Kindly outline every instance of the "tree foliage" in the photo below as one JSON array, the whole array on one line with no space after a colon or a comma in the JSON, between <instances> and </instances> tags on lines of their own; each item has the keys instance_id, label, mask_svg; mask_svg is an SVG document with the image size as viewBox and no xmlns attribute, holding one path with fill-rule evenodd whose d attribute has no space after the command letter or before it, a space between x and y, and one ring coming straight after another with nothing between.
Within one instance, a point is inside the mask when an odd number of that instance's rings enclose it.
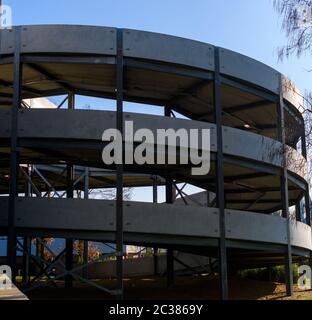
<instances>
[{"instance_id":1,"label":"tree foliage","mask_svg":"<svg viewBox=\"0 0 312 320\"><path fill-rule=\"evenodd\" d=\"M274 0L274 7L282 18L282 27L287 37L287 43L278 49L278 57L280 61L289 58L292 54L299 58L304 54L312 54L312 0ZM299 92L295 92L303 97L304 104L302 112L305 122L305 131L308 159L311 159L312 153L312 94L311 90L307 90L302 96ZM309 176L311 179L312 173L311 162L310 164L309 169ZM312 71L311 66L307 66L308 72Z\"/></svg>"},{"instance_id":2,"label":"tree foliage","mask_svg":"<svg viewBox=\"0 0 312 320\"><path fill-rule=\"evenodd\" d=\"M274 0L274 6L277 11L282 17L282 27L286 34L288 40L287 44L279 48L278 53L280 59L288 58L289 56L294 54L299 57L306 52L312 53L312 10L312 0Z\"/></svg>"}]
</instances>

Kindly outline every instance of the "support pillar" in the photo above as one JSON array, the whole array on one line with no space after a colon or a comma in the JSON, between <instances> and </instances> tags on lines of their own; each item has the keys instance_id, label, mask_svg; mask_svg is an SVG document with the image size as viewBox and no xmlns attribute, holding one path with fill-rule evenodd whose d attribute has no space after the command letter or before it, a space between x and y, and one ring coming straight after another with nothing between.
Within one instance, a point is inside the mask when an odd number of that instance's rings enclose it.
<instances>
[{"instance_id":1,"label":"support pillar","mask_svg":"<svg viewBox=\"0 0 312 320\"><path fill-rule=\"evenodd\" d=\"M124 271L123 260L124 253L123 242L123 170L124 172L123 164L117 164L116 166L117 172L116 176L117 180L116 191L116 269L117 289L116 300L123 300L124 294L123 275ZM123 111L124 77L124 70L123 47L123 30L118 28L117 33L117 64L116 75L117 73L116 82L116 99L117 103L116 122L116 128L122 133L122 137L124 137ZM124 159L124 145L122 145L122 156Z\"/></svg>"},{"instance_id":2,"label":"support pillar","mask_svg":"<svg viewBox=\"0 0 312 320\"><path fill-rule=\"evenodd\" d=\"M158 249L159 248L155 247L153 249L153 258L154 270L154 274L155 276L158 275ZM155 205L158 201L158 191L157 176L153 176L153 203L155 203Z\"/></svg>"},{"instance_id":3,"label":"support pillar","mask_svg":"<svg viewBox=\"0 0 312 320\"><path fill-rule=\"evenodd\" d=\"M306 184L306 189L304 194L305 206L306 222L311 228L311 215L310 198L310 194L309 183ZM307 159L307 150L306 139L306 135L305 124L304 126L301 140L302 144L302 154L305 159ZM312 269L312 253L310 250L309 263L309 264Z\"/></svg>"},{"instance_id":4,"label":"support pillar","mask_svg":"<svg viewBox=\"0 0 312 320\"><path fill-rule=\"evenodd\" d=\"M167 247L166 257L167 267L167 287L174 285L174 261L173 250L171 247ZM171 204L173 204L175 197L174 192L175 194L175 187L174 189L173 179L170 177L166 177L166 203ZM170 108L166 107L165 108L165 116L170 116L171 112Z\"/></svg>"},{"instance_id":5,"label":"support pillar","mask_svg":"<svg viewBox=\"0 0 312 320\"><path fill-rule=\"evenodd\" d=\"M29 270L30 264L31 244L31 238L26 236L23 239L23 249L24 247L23 256L22 279L23 284L28 284L30 277ZM31 184L29 180L27 180L25 184L25 197L27 197L27 198L31 196ZM30 178L31 180L31 169L29 165L27 167L27 174Z\"/></svg>"},{"instance_id":6,"label":"support pillar","mask_svg":"<svg viewBox=\"0 0 312 320\"><path fill-rule=\"evenodd\" d=\"M311 225L311 211L310 204L309 185L307 182L306 186L306 190L304 196L305 200L305 204L306 222L310 227ZM303 126L303 132L301 137L302 149L302 154L305 159L307 159L307 149L306 140L306 136L305 123Z\"/></svg>"},{"instance_id":7,"label":"support pillar","mask_svg":"<svg viewBox=\"0 0 312 320\"><path fill-rule=\"evenodd\" d=\"M20 50L21 46L21 27L15 27L14 32L14 55L13 78L13 104L11 110L11 137L10 170L9 195L8 218L8 226L7 249L7 264L11 267L12 273L12 282L15 283L16 269L16 245L15 220L15 201L18 196L18 186L19 164L18 137L18 111L21 105L22 85L22 67Z\"/></svg>"},{"instance_id":8,"label":"support pillar","mask_svg":"<svg viewBox=\"0 0 312 320\"><path fill-rule=\"evenodd\" d=\"M213 88L214 92L214 114L216 126L217 140L216 169L216 192L217 206L219 209L219 228L220 232L219 247L219 274L221 298L223 300L228 300L228 277L227 254L226 237L225 214L225 206L224 183L224 173L223 144L222 117L221 92L220 62L219 52L219 48L215 48L215 63L214 84Z\"/></svg>"},{"instance_id":9,"label":"support pillar","mask_svg":"<svg viewBox=\"0 0 312 320\"><path fill-rule=\"evenodd\" d=\"M66 250L65 253L65 266L67 271L69 271L73 269L73 239L67 238L65 241ZM72 165L67 165L67 198L73 198L73 187L74 173L74 169ZM70 289L73 285L73 279L71 275L66 275L65 278L65 287Z\"/></svg>"},{"instance_id":10,"label":"support pillar","mask_svg":"<svg viewBox=\"0 0 312 320\"><path fill-rule=\"evenodd\" d=\"M30 277L30 261L29 256L31 253L31 238L29 237L24 237L23 240L23 247L25 251L24 253L23 251L23 261L22 276L22 280L23 284L28 284Z\"/></svg>"},{"instance_id":11,"label":"support pillar","mask_svg":"<svg viewBox=\"0 0 312 320\"><path fill-rule=\"evenodd\" d=\"M35 269L37 274L39 274L41 271L42 266L43 268L42 260L41 260L43 257L43 251L44 249L42 243L38 240L43 240L40 238L36 238L36 254L37 262Z\"/></svg>"},{"instance_id":12,"label":"support pillar","mask_svg":"<svg viewBox=\"0 0 312 320\"><path fill-rule=\"evenodd\" d=\"M306 218L306 222L310 227L311 225L311 214L310 201L309 190L309 186L307 183L306 187L305 198L305 208Z\"/></svg>"},{"instance_id":13,"label":"support pillar","mask_svg":"<svg viewBox=\"0 0 312 320\"><path fill-rule=\"evenodd\" d=\"M292 261L292 252L290 228L290 214L289 209L288 186L287 159L286 156L286 137L285 128L284 107L283 90L282 77L280 80L280 91L279 100L277 105L278 121L278 138L282 145L283 166L281 170L280 182L281 188L282 212L283 217L286 219L286 233L287 241L285 257L285 269L286 287L287 295L292 297L293 293L293 284Z\"/></svg>"},{"instance_id":14,"label":"support pillar","mask_svg":"<svg viewBox=\"0 0 312 320\"><path fill-rule=\"evenodd\" d=\"M89 168L85 168L84 187L84 198L86 201L89 197ZM88 242L89 241L85 240L83 242L83 263L85 266L88 262ZM83 270L83 277L87 279L88 277L88 266L86 266Z\"/></svg>"},{"instance_id":15,"label":"support pillar","mask_svg":"<svg viewBox=\"0 0 312 320\"><path fill-rule=\"evenodd\" d=\"M67 271L69 271L73 269L73 239L67 238L65 241L65 249L66 247L65 256L65 266ZM73 198L74 196L74 166L68 163L67 168L67 178L66 176L67 184L67 198ZM68 109L74 109L75 107L75 97L74 93L70 92L68 96ZM72 275L66 275L65 278L65 287L70 289L73 285L73 279Z\"/></svg>"},{"instance_id":16,"label":"support pillar","mask_svg":"<svg viewBox=\"0 0 312 320\"><path fill-rule=\"evenodd\" d=\"M168 246L166 255L167 265L167 287L170 287L174 285L174 260L173 249L169 247Z\"/></svg>"},{"instance_id":17,"label":"support pillar","mask_svg":"<svg viewBox=\"0 0 312 320\"><path fill-rule=\"evenodd\" d=\"M297 201L295 205L296 221L302 222L301 221L301 214L300 205L300 201L301 200Z\"/></svg>"}]
</instances>

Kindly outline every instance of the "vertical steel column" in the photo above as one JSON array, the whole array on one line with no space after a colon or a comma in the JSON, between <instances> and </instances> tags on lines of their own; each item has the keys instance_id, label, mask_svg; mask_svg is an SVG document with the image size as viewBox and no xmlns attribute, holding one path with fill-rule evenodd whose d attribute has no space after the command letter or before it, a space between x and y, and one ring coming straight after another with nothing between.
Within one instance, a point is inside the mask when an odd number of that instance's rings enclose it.
<instances>
[{"instance_id":1,"label":"vertical steel column","mask_svg":"<svg viewBox=\"0 0 312 320\"><path fill-rule=\"evenodd\" d=\"M307 183L306 186L306 190L304 195L305 199L305 208L307 223L310 227L311 225L311 210L310 206L309 183ZM305 123L303 126L303 133L301 138L302 148L302 154L305 159L307 159L307 151L306 140Z\"/></svg>"},{"instance_id":2,"label":"vertical steel column","mask_svg":"<svg viewBox=\"0 0 312 320\"><path fill-rule=\"evenodd\" d=\"M29 256L31 253L31 238L27 236L26 235L23 239L23 249L24 247L23 255L23 259L22 278L22 282L26 285L29 281L29 270L30 260ZM27 197L27 198L31 196L31 185L30 181L27 180L25 184L25 197ZM31 179L31 170L29 164L27 167L27 174Z\"/></svg>"},{"instance_id":3,"label":"vertical steel column","mask_svg":"<svg viewBox=\"0 0 312 320\"><path fill-rule=\"evenodd\" d=\"M306 222L311 228L311 214L310 199L310 195L309 182L307 182L305 186L306 188L304 195L305 203ZM306 135L306 131L305 122L303 125L303 133L301 138L302 148L302 154L305 159L307 159L307 154ZM312 266L312 252L310 251L309 260L309 264L311 268Z\"/></svg>"},{"instance_id":4,"label":"vertical steel column","mask_svg":"<svg viewBox=\"0 0 312 320\"><path fill-rule=\"evenodd\" d=\"M38 240L41 240L41 238L36 238L36 257L38 257L38 263L36 265L36 273L39 274L41 270L42 266L42 261L39 259L43 258L43 246L41 242Z\"/></svg>"},{"instance_id":5,"label":"vertical steel column","mask_svg":"<svg viewBox=\"0 0 312 320\"><path fill-rule=\"evenodd\" d=\"M311 213L310 202L309 189L309 185L307 182L306 186L305 197L305 204L306 220L307 220L306 222L310 227L311 225Z\"/></svg>"},{"instance_id":6,"label":"vertical steel column","mask_svg":"<svg viewBox=\"0 0 312 320\"><path fill-rule=\"evenodd\" d=\"M18 135L18 111L21 105L22 85L22 68L20 48L21 48L21 27L15 27L14 30L14 69L13 79L14 77L13 90L13 104L11 110L11 143L10 166L10 179L9 186L10 192L9 196L8 219L8 227L7 250L7 264L12 268L12 281L15 282L16 270L16 245L15 222L15 205L16 197L18 197L18 186L19 164Z\"/></svg>"},{"instance_id":7,"label":"vertical steel column","mask_svg":"<svg viewBox=\"0 0 312 320\"><path fill-rule=\"evenodd\" d=\"M304 122L302 130L303 130L303 132L301 138L301 144L302 154L305 159L307 159L307 153L306 138L306 133L305 128L306 130L305 124Z\"/></svg>"},{"instance_id":8,"label":"vertical steel column","mask_svg":"<svg viewBox=\"0 0 312 320\"><path fill-rule=\"evenodd\" d=\"M65 247L66 245L65 258L65 262L66 270L69 271L73 269L73 239L66 238L66 242ZM74 174L72 165L67 165L67 178L66 176L67 184L67 198L73 198L73 176ZM66 275L65 278L65 287L70 289L73 285L73 279L71 275Z\"/></svg>"},{"instance_id":9,"label":"vertical steel column","mask_svg":"<svg viewBox=\"0 0 312 320\"><path fill-rule=\"evenodd\" d=\"M228 299L228 275L227 256L226 237L225 214L225 196L224 191L223 152L223 142L222 119L221 90L220 63L220 58L219 51L220 49L216 47L215 50L215 62L214 85L213 89L214 91L214 114L216 126L217 144L216 171L216 189L217 205L219 209L219 227L220 231L219 250L219 271L220 283L221 299L224 300Z\"/></svg>"},{"instance_id":10,"label":"vertical steel column","mask_svg":"<svg viewBox=\"0 0 312 320\"><path fill-rule=\"evenodd\" d=\"M89 168L85 168L84 187L84 198L86 201L89 197ZM88 262L88 241L84 240L83 243L83 264L87 264ZM83 270L83 274L84 278L88 278L88 266L86 266Z\"/></svg>"},{"instance_id":11,"label":"vertical steel column","mask_svg":"<svg viewBox=\"0 0 312 320\"><path fill-rule=\"evenodd\" d=\"M305 199L305 206L306 218L306 222L311 228L311 211L310 204L309 187L309 183L306 184ZM309 257L309 265L312 269L312 253L310 250Z\"/></svg>"},{"instance_id":12,"label":"vertical steel column","mask_svg":"<svg viewBox=\"0 0 312 320\"><path fill-rule=\"evenodd\" d=\"M210 207L210 193L207 189L206 193L207 201L207 207Z\"/></svg>"},{"instance_id":13,"label":"vertical steel column","mask_svg":"<svg viewBox=\"0 0 312 320\"><path fill-rule=\"evenodd\" d=\"M174 260L173 249L169 247L168 246L166 254L167 268L167 287L170 287L174 285Z\"/></svg>"},{"instance_id":14,"label":"vertical steel column","mask_svg":"<svg viewBox=\"0 0 312 320\"><path fill-rule=\"evenodd\" d=\"M167 247L166 253L167 273L167 287L174 285L174 264L173 249L169 247ZM166 177L166 203L171 204L174 202L174 197L173 192L174 188L173 183L173 179L170 177ZM169 106L165 106L164 113L165 117L170 117L171 115L171 109Z\"/></svg>"},{"instance_id":15,"label":"vertical steel column","mask_svg":"<svg viewBox=\"0 0 312 320\"><path fill-rule=\"evenodd\" d=\"M301 222L301 218L300 205L300 201L297 201L295 205L296 220L300 222Z\"/></svg>"},{"instance_id":16,"label":"vertical steel column","mask_svg":"<svg viewBox=\"0 0 312 320\"><path fill-rule=\"evenodd\" d=\"M158 181L157 176L153 176L153 203L157 203L158 201Z\"/></svg>"},{"instance_id":17,"label":"vertical steel column","mask_svg":"<svg viewBox=\"0 0 312 320\"><path fill-rule=\"evenodd\" d=\"M69 164L67 166L66 185L67 183L67 198L73 198L74 196L74 166ZM73 269L73 239L66 238L66 242L65 261L66 270L69 271ZM70 92L68 96L68 109L74 110L75 106L75 97L74 93ZM71 275L67 274L65 277L65 287L70 289L73 285L73 278Z\"/></svg>"},{"instance_id":18,"label":"vertical steel column","mask_svg":"<svg viewBox=\"0 0 312 320\"><path fill-rule=\"evenodd\" d=\"M167 270L167 287L174 285L174 262L173 249L169 247L168 246L166 254ZM174 202L173 193L173 182L172 178L166 178L166 203L171 204Z\"/></svg>"},{"instance_id":19,"label":"vertical steel column","mask_svg":"<svg viewBox=\"0 0 312 320\"><path fill-rule=\"evenodd\" d=\"M123 258L124 254L123 241L123 170L124 172L123 164L117 164L116 169L117 169L116 204L116 254L117 258L116 263L117 292L116 297L118 300L122 300L124 292L123 279ZM123 46L123 30L118 28L117 33L117 57L116 80L117 83L116 88L117 112L116 121L116 126L118 130L122 133L122 139L124 135L123 114L124 74ZM124 159L124 146L122 143L122 156Z\"/></svg>"},{"instance_id":20,"label":"vertical steel column","mask_svg":"<svg viewBox=\"0 0 312 320\"><path fill-rule=\"evenodd\" d=\"M286 289L287 295L292 296L293 292L293 285L292 262L292 249L291 245L290 224L289 200L288 195L288 178L287 169L286 146L285 124L284 111L283 90L282 77L280 80L280 85L279 100L277 105L278 123L278 138L282 145L282 155L283 161L280 180L281 186L282 213L284 218L286 218L286 230L287 242L285 260Z\"/></svg>"},{"instance_id":21,"label":"vertical steel column","mask_svg":"<svg viewBox=\"0 0 312 320\"><path fill-rule=\"evenodd\" d=\"M158 191L157 176L153 176L153 203L155 203L155 205L158 201ZM159 248L155 247L153 249L153 255L154 271L154 275L157 275L158 273L158 249Z\"/></svg>"},{"instance_id":22,"label":"vertical steel column","mask_svg":"<svg viewBox=\"0 0 312 320\"><path fill-rule=\"evenodd\" d=\"M23 247L25 251L24 253L23 251L23 264L22 281L25 285L26 284L29 282L30 277L29 270L30 264L30 260L29 256L31 253L31 238L29 237L24 237L23 240Z\"/></svg>"}]
</instances>

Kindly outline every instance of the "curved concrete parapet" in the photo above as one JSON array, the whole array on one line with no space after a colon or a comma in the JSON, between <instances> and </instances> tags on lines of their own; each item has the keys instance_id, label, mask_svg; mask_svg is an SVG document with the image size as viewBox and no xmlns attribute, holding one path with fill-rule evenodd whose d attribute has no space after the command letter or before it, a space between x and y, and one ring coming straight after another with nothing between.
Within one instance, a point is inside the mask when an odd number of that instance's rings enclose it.
<instances>
[{"instance_id":1,"label":"curved concrete parapet","mask_svg":"<svg viewBox=\"0 0 312 320\"><path fill-rule=\"evenodd\" d=\"M30 25L21 27L21 53L26 54L91 54L101 56L116 56L117 49L116 28L107 27L72 25ZM188 39L150 32L128 29L122 29L123 35L123 53L125 57L185 66L213 72L215 67L215 47L209 44ZM241 54L222 48L220 52L220 65L222 74L245 81L277 94L280 92L281 74L267 65ZM0 53L4 55L14 54L14 31L16 27L11 30L0 30L1 44ZM286 85L283 90L285 99L302 112L302 99L294 97L292 88Z\"/></svg>"},{"instance_id":2,"label":"curved concrete parapet","mask_svg":"<svg viewBox=\"0 0 312 320\"><path fill-rule=\"evenodd\" d=\"M115 112L106 111L66 110L35 110L30 109L26 110L21 110L19 114L19 137L23 139L53 139L51 143L61 140L74 140L83 143L87 141L96 141L101 142L103 133L105 129L114 128L116 121L116 116ZM252 133L224 126L223 131L224 140L223 145L223 152L228 155L257 161L272 166L282 166L282 150L281 143L272 139ZM210 129L211 135L211 151L216 152L216 128L215 124L204 122L170 118L166 118L158 116L129 113L124 113L124 121L133 121L134 131L145 128L147 128L152 131L155 137L157 129L175 129L173 130L185 129L189 132L192 129ZM295 150L289 147L289 170L304 179L307 179L306 160ZM2 110L0 110L0 136L4 138L10 138L10 112ZM97 158L97 162L101 166L101 158ZM36 145L36 141L34 141L34 148ZM198 143L201 145L201 138ZM50 119L54 119L52 123ZM71 121L72 125L68 125Z\"/></svg>"},{"instance_id":3,"label":"curved concrete parapet","mask_svg":"<svg viewBox=\"0 0 312 320\"><path fill-rule=\"evenodd\" d=\"M111 28L90 26L50 25L21 26L21 49L23 53L74 53L85 53L115 55L116 53L116 28ZM14 51L14 30L16 27L11 30L1 30L1 54L12 54Z\"/></svg>"},{"instance_id":4,"label":"curved concrete parapet","mask_svg":"<svg viewBox=\"0 0 312 320\"><path fill-rule=\"evenodd\" d=\"M16 200L16 228L28 229L30 234L38 232L47 237L52 237L68 231L80 239L91 237L92 240L101 240L114 241L116 228L115 207L116 201L98 200L21 198ZM140 237L141 243L147 245L152 242L159 243L167 240L167 244L183 244L183 239L199 246L206 246L209 239L216 239L220 238L219 225L219 212L218 208L196 207L182 205L156 204L130 201L132 202L124 202L124 230L128 243L135 242ZM226 210L226 236L228 240L238 240L242 243L261 245L265 249L267 245L287 245L286 228L286 219L279 216L258 214L251 212L232 210ZM291 226L291 245L300 249L312 250L311 227L299 222L293 222ZM7 216L8 198L0 198L0 229L7 226ZM236 247L234 242L231 247Z\"/></svg>"}]
</instances>

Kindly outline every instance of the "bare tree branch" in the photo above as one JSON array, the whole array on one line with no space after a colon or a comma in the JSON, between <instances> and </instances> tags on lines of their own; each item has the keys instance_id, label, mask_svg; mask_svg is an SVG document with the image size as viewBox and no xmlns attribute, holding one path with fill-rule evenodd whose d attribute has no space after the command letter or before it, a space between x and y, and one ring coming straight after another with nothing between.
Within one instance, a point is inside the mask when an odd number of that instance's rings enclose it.
<instances>
[{"instance_id":1,"label":"bare tree branch","mask_svg":"<svg viewBox=\"0 0 312 320\"><path fill-rule=\"evenodd\" d=\"M274 4L274 7L282 18L282 28L286 35L288 40L287 44L279 48L278 49L278 59L281 61L288 58L292 55L296 55L298 59L305 53L312 54L312 0L273 0ZM307 90L303 96L293 88L288 88L287 86L286 90L293 90L295 94L300 96L304 102L303 109L301 111L305 121L305 131L307 150L307 156L308 160L312 158L312 93ZM308 175L310 179L312 176L312 170L311 163L309 163L309 168ZM308 73L312 70L307 70Z\"/></svg>"}]
</instances>

